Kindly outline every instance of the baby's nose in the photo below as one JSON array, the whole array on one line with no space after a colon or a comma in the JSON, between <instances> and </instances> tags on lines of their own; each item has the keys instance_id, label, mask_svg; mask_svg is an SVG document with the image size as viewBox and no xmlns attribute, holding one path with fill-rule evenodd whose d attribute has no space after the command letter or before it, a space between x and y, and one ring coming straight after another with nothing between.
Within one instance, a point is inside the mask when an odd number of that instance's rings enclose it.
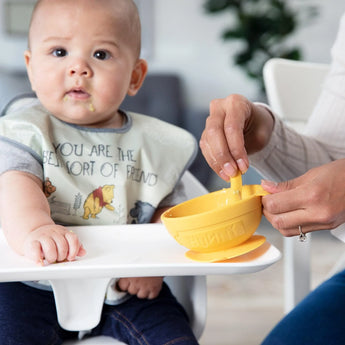
<instances>
[{"instance_id":1,"label":"baby's nose","mask_svg":"<svg viewBox=\"0 0 345 345\"><path fill-rule=\"evenodd\" d=\"M92 71L90 67L85 62L79 61L77 62L76 62L72 65L70 67L68 72L69 76L78 76L91 77L92 75Z\"/></svg>"}]
</instances>

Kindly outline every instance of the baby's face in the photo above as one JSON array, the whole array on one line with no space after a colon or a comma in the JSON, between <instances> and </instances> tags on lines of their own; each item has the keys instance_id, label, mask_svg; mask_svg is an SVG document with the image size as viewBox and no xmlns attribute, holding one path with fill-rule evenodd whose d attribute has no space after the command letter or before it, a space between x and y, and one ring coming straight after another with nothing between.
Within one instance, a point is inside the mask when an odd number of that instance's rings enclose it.
<instances>
[{"instance_id":1,"label":"baby's face","mask_svg":"<svg viewBox=\"0 0 345 345\"><path fill-rule=\"evenodd\" d=\"M28 72L32 87L43 105L55 116L64 121L84 126L111 127L119 125L114 121L118 116L118 109L126 94L134 95L139 87L138 78L147 72L145 62L137 58L137 50L134 41L128 32L131 24L128 15L121 13L115 5L118 1L106 0L44 0L33 20L29 36L30 48L25 54Z\"/></svg>"}]
</instances>

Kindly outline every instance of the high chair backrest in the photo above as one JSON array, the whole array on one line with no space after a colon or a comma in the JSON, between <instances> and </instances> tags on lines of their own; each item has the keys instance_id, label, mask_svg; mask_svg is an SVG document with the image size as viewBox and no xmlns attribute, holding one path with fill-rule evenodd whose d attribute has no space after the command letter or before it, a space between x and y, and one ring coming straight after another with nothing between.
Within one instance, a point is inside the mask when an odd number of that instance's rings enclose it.
<instances>
[{"instance_id":1,"label":"high chair backrest","mask_svg":"<svg viewBox=\"0 0 345 345\"><path fill-rule=\"evenodd\" d=\"M302 130L310 115L315 105L317 99L320 94L324 79L329 70L329 66L325 64L296 61L278 58L273 58L266 63L263 70L264 81L269 104L276 113L286 122L291 126L298 131Z\"/></svg>"}]
</instances>

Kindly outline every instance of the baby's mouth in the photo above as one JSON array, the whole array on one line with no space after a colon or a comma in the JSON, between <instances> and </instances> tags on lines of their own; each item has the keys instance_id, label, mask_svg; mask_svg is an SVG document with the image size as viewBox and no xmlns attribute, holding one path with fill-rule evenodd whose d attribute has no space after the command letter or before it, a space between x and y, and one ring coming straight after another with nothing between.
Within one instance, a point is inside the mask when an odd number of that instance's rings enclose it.
<instances>
[{"instance_id":1,"label":"baby's mouth","mask_svg":"<svg viewBox=\"0 0 345 345\"><path fill-rule=\"evenodd\" d=\"M92 102L91 95L82 89L72 89L66 93L63 99L64 102L67 102L68 100L81 101L89 101L87 102L83 102L83 104L85 104L91 112L95 112L95 108Z\"/></svg>"},{"instance_id":2,"label":"baby's mouth","mask_svg":"<svg viewBox=\"0 0 345 345\"><path fill-rule=\"evenodd\" d=\"M77 89L73 89L67 92L65 97L68 97L77 100L86 100L90 98L90 94L83 90L84 89L75 88Z\"/></svg>"}]
</instances>

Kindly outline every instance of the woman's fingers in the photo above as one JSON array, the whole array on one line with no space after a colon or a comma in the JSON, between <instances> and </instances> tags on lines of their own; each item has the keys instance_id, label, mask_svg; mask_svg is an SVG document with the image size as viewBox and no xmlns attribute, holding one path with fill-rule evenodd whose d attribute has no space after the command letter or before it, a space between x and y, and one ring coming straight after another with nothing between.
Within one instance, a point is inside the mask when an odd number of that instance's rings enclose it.
<instances>
[{"instance_id":1,"label":"woman's fingers","mask_svg":"<svg viewBox=\"0 0 345 345\"><path fill-rule=\"evenodd\" d=\"M231 95L224 99L215 99L210 104L210 115L207 119L205 129L201 137L200 143L200 147L205 158L212 169L222 178L227 181L232 177L236 175L238 168L243 173L247 170L249 165L244 140L244 129L245 123L250 116L251 108L248 101L243 97L238 95Z\"/></svg>"},{"instance_id":2,"label":"woman's fingers","mask_svg":"<svg viewBox=\"0 0 345 345\"><path fill-rule=\"evenodd\" d=\"M267 195L262 198L264 216L272 223L272 225L277 229L285 236L298 235L299 233L298 227L301 226L304 233L318 230L333 229L341 224L345 222L345 180L339 172L345 170L345 160L341 159L310 170L306 173L298 178L280 183L274 183L267 181L262 182L263 188L271 194Z\"/></svg>"}]
</instances>

